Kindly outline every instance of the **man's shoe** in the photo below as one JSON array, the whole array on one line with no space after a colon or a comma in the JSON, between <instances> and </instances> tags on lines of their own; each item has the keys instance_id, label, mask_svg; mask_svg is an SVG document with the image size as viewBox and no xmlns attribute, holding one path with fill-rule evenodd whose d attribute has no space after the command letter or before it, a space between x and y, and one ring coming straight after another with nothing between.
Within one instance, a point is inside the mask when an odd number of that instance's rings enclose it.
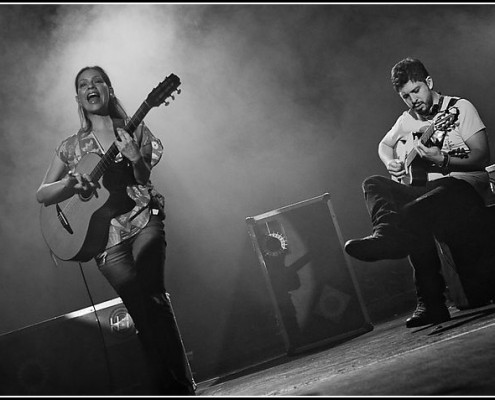
<instances>
[{"instance_id":1,"label":"man's shoe","mask_svg":"<svg viewBox=\"0 0 495 400\"><path fill-rule=\"evenodd\" d=\"M420 303L417 307L412 316L406 320L406 328L412 328L449 321L450 319L450 314L447 307L444 305L431 306L427 308L424 304Z\"/></svg>"},{"instance_id":2,"label":"man's shoe","mask_svg":"<svg viewBox=\"0 0 495 400\"><path fill-rule=\"evenodd\" d=\"M405 241L393 236L386 236L375 232L374 234L360 239L354 239L346 241L344 248L347 253L351 256L362 261L370 262L387 259L401 259L407 257L409 253L409 249Z\"/></svg>"}]
</instances>

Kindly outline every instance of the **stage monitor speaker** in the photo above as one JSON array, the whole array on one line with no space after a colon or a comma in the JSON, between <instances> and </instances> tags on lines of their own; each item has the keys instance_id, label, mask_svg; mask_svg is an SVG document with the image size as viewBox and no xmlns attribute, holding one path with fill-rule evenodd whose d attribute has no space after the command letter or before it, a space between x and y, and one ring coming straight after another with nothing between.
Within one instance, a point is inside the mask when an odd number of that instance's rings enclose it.
<instances>
[{"instance_id":1,"label":"stage monitor speaker","mask_svg":"<svg viewBox=\"0 0 495 400\"><path fill-rule=\"evenodd\" d=\"M120 298L116 298L111 300L8 333L0 336L0 395L66 395L149 395L149 385L144 357L134 324Z\"/></svg>"},{"instance_id":2,"label":"stage monitor speaker","mask_svg":"<svg viewBox=\"0 0 495 400\"><path fill-rule=\"evenodd\" d=\"M265 278L288 354L295 354L309 349L336 343L372 330L372 325L362 299L358 283L355 277L350 259L343 250L343 240L331 202L330 195L326 193L320 196L258 215L246 218L249 235Z\"/></svg>"}]
</instances>

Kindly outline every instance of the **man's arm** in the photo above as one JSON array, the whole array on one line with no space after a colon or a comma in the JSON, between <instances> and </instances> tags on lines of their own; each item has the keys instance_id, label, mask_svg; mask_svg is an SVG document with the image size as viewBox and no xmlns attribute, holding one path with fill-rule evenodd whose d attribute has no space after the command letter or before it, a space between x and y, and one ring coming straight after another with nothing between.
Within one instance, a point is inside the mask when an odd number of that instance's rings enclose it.
<instances>
[{"instance_id":1,"label":"man's arm","mask_svg":"<svg viewBox=\"0 0 495 400\"><path fill-rule=\"evenodd\" d=\"M404 165L398 159L394 157L395 155L394 149L395 145L388 135L385 136L380 142L378 146L378 154L381 160L384 164L390 174L398 179L402 178L405 174Z\"/></svg>"},{"instance_id":2,"label":"man's arm","mask_svg":"<svg viewBox=\"0 0 495 400\"><path fill-rule=\"evenodd\" d=\"M487 135L485 128L470 136L465 142L470 150L466 158L454 157L450 157L449 164L449 172L457 171L461 172L476 171L481 171L490 163L490 155ZM438 147L433 146L428 148L419 141L418 140L416 148L419 156L439 165L443 163L444 155Z\"/></svg>"}]
</instances>

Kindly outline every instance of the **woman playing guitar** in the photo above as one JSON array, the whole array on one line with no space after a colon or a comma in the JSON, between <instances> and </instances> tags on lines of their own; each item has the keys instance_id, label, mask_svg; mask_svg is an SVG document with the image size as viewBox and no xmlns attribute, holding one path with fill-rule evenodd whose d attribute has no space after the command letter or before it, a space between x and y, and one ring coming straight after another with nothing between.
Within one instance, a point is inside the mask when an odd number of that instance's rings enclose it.
<instances>
[{"instance_id":1,"label":"woman playing guitar","mask_svg":"<svg viewBox=\"0 0 495 400\"><path fill-rule=\"evenodd\" d=\"M151 106L159 104L180 84L174 75L170 77L151 93L135 115L129 119L115 93L108 75L100 66L82 68L75 77L76 100L81 126L77 133L62 141L58 147L37 193L37 199L42 205L41 219L44 237L54 254L65 260L85 261L94 258L100 271L121 298L135 325L150 366L152 387L149 394L172 395L193 395L195 389L169 296L165 289L164 266L166 255L163 197L156 191L150 180L151 171L161 158L163 147L141 120Z\"/></svg>"}]
</instances>

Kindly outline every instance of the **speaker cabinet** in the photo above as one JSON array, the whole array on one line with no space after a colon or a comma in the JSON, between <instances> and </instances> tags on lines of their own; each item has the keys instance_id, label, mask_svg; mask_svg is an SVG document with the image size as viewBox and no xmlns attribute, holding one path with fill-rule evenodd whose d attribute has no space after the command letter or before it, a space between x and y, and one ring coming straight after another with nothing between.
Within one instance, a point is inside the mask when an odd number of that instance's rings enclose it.
<instances>
[{"instance_id":1,"label":"speaker cabinet","mask_svg":"<svg viewBox=\"0 0 495 400\"><path fill-rule=\"evenodd\" d=\"M132 319L123 305L120 297L112 300L24 328L0 336L0 395L107 395L146 394L146 366L141 348Z\"/></svg>"},{"instance_id":2,"label":"speaker cabinet","mask_svg":"<svg viewBox=\"0 0 495 400\"><path fill-rule=\"evenodd\" d=\"M350 259L343 250L343 239L332 206L329 193L258 215L246 218L248 232L265 278L288 354L292 354L344 340L372 330L373 328L363 302Z\"/></svg>"}]
</instances>

